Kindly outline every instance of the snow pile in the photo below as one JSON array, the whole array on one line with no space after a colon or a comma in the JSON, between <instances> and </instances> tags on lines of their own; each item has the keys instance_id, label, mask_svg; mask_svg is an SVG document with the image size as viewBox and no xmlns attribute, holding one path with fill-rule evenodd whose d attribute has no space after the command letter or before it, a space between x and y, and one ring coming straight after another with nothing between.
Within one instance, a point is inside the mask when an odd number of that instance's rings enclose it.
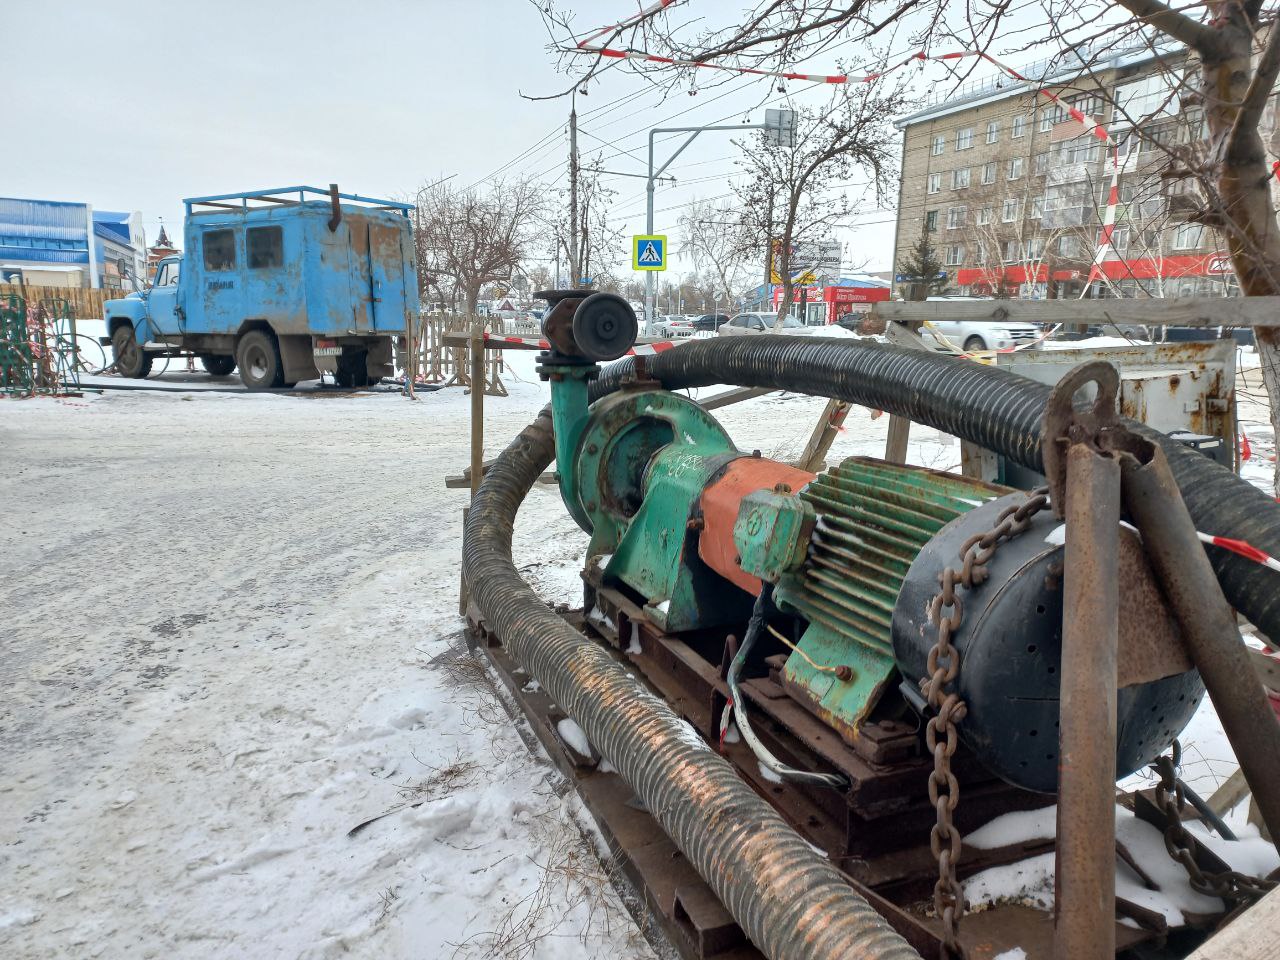
<instances>
[{"instance_id":1,"label":"snow pile","mask_svg":"<svg viewBox=\"0 0 1280 960\"><path fill-rule=\"evenodd\" d=\"M1168 855L1161 832L1119 805L1115 809L1117 838L1157 888L1149 890L1142 878L1130 866L1117 858L1116 893L1119 897L1162 914L1172 928L1185 924L1185 914L1213 914L1223 910L1223 901L1197 893L1191 887L1183 867ZM1054 852L1050 852L986 870L969 878L964 885L965 896L974 911L999 903L1011 902L1051 911L1054 903ZM1056 835L1056 805L1039 810L1010 813L997 818L965 837L965 844L980 849L991 849L1051 838ZM1280 853L1255 833L1242 832L1241 839L1231 843L1211 835L1198 824L1188 824L1209 847L1235 869L1263 876L1280 865Z\"/></svg>"},{"instance_id":2,"label":"snow pile","mask_svg":"<svg viewBox=\"0 0 1280 960\"><path fill-rule=\"evenodd\" d=\"M72 406L47 399L0 403L0 497L29 498L32 484L55 478L55 500L0 527L0 615L7 628L0 666L6 682L0 716L0 842L0 955L7 960L93 957L484 958L542 960L653 957L609 882L583 809L522 722L515 723L483 667L461 644L457 600L463 491L445 490L442 479L467 464L468 398L448 389L411 402L394 394L336 397L113 393ZM515 530L515 558L544 597L579 604L585 537L566 515L554 487L535 487ZM545 385L505 378L512 397L488 402L490 448L505 444L545 403Z\"/></svg>"},{"instance_id":3,"label":"snow pile","mask_svg":"<svg viewBox=\"0 0 1280 960\"><path fill-rule=\"evenodd\" d=\"M574 752L584 759L589 760L593 757L594 751L585 733L574 720L566 718L559 721L555 727L561 740Z\"/></svg>"}]
</instances>

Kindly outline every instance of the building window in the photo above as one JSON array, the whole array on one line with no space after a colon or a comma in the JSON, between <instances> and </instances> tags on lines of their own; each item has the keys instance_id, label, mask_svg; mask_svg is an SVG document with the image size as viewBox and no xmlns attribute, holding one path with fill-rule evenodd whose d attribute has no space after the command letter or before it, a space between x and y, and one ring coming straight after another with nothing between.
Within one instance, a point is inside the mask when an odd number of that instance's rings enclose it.
<instances>
[{"instance_id":1,"label":"building window","mask_svg":"<svg viewBox=\"0 0 1280 960\"><path fill-rule=\"evenodd\" d=\"M1081 112L1089 120L1096 120L1103 107L1100 98L1094 94L1080 94L1068 100L1068 104ZM1069 114L1064 107L1061 120L1071 119Z\"/></svg>"},{"instance_id":2,"label":"building window","mask_svg":"<svg viewBox=\"0 0 1280 960\"><path fill-rule=\"evenodd\" d=\"M1054 124L1057 107L1046 107L1041 110L1039 128L1040 132L1047 132L1051 130Z\"/></svg>"},{"instance_id":3,"label":"building window","mask_svg":"<svg viewBox=\"0 0 1280 960\"><path fill-rule=\"evenodd\" d=\"M1075 258L1079 256L1079 246L1078 239L1072 235L1063 235L1058 238L1057 251L1060 256L1068 258Z\"/></svg>"},{"instance_id":4,"label":"building window","mask_svg":"<svg viewBox=\"0 0 1280 960\"><path fill-rule=\"evenodd\" d=\"M996 162L992 161L985 164L982 169L981 183L985 184L991 184L995 182L997 165Z\"/></svg>"},{"instance_id":5,"label":"building window","mask_svg":"<svg viewBox=\"0 0 1280 960\"><path fill-rule=\"evenodd\" d=\"M1196 249L1200 247L1203 233L1203 226L1195 223L1184 223L1177 226L1175 233L1174 242L1174 248L1180 250Z\"/></svg>"},{"instance_id":6,"label":"building window","mask_svg":"<svg viewBox=\"0 0 1280 960\"><path fill-rule=\"evenodd\" d=\"M1017 180L1021 178L1023 174L1023 158L1019 157L1015 157L1008 161L1007 170L1007 180L1012 181Z\"/></svg>"},{"instance_id":7,"label":"building window","mask_svg":"<svg viewBox=\"0 0 1280 960\"><path fill-rule=\"evenodd\" d=\"M1112 248L1118 253L1122 254L1128 250L1129 230L1127 227L1118 227L1113 230L1111 241ZM1101 236L1099 236L1099 245L1101 245Z\"/></svg>"},{"instance_id":8,"label":"building window","mask_svg":"<svg viewBox=\"0 0 1280 960\"><path fill-rule=\"evenodd\" d=\"M235 269L236 265L235 236L234 231L229 229L206 232L202 237L204 264L206 269L212 271L226 271Z\"/></svg>"},{"instance_id":9,"label":"building window","mask_svg":"<svg viewBox=\"0 0 1280 960\"><path fill-rule=\"evenodd\" d=\"M1011 138L1016 139L1024 137L1026 132L1027 120L1026 116L1015 116L1012 122Z\"/></svg>"},{"instance_id":10,"label":"building window","mask_svg":"<svg viewBox=\"0 0 1280 960\"><path fill-rule=\"evenodd\" d=\"M927 193L932 194L938 193L941 188L941 180L942 178L940 173L928 174Z\"/></svg>"},{"instance_id":11,"label":"building window","mask_svg":"<svg viewBox=\"0 0 1280 960\"><path fill-rule=\"evenodd\" d=\"M977 225L984 226L990 224L992 219L992 207L981 207L977 213Z\"/></svg>"},{"instance_id":12,"label":"building window","mask_svg":"<svg viewBox=\"0 0 1280 960\"><path fill-rule=\"evenodd\" d=\"M1038 219L1043 216L1044 200L1045 199L1043 195L1032 197L1030 210L1028 216L1034 219Z\"/></svg>"},{"instance_id":13,"label":"building window","mask_svg":"<svg viewBox=\"0 0 1280 960\"><path fill-rule=\"evenodd\" d=\"M1020 243L1016 240L1011 239L1004 241L1003 247L1003 260L1006 262L1015 262L1020 259Z\"/></svg>"},{"instance_id":14,"label":"building window","mask_svg":"<svg viewBox=\"0 0 1280 960\"><path fill-rule=\"evenodd\" d=\"M956 150L958 151L970 149L973 144L973 127L960 129L957 133L956 140Z\"/></svg>"},{"instance_id":15,"label":"building window","mask_svg":"<svg viewBox=\"0 0 1280 960\"><path fill-rule=\"evenodd\" d=\"M987 122L986 131L986 144L992 144L998 142L1000 131L1000 120L992 120Z\"/></svg>"},{"instance_id":16,"label":"building window","mask_svg":"<svg viewBox=\"0 0 1280 960\"><path fill-rule=\"evenodd\" d=\"M931 210L926 212L925 219L925 227L926 231L933 232L937 230L938 210Z\"/></svg>"},{"instance_id":17,"label":"building window","mask_svg":"<svg viewBox=\"0 0 1280 960\"><path fill-rule=\"evenodd\" d=\"M1131 154L1136 155L1140 153L1140 138L1135 130L1126 130L1118 135L1117 140L1117 154L1119 158L1123 158Z\"/></svg>"},{"instance_id":18,"label":"building window","mask_svg":"<svg viewBox=\"0 0 1280 960\"><path fill-rule=\"evenodd\" d=\"M945 263L949 266L956 266L963 262L963 253L964 249L963 245L953 244L947 247Z\"/></svg>"},{"instance_id":19,"label":"building window","mask_svg":"<svg viewBox=\"0 0 1280 960\"><path fill-rule=\"evenodd\" d=\"M1049 153L1045 151L1036 154L1033 160L1033 173L1037 176L1043 176L1047 171L1049 164Z\"/></svg>"},{"instance_id":20,"label":"building window","mask_svg":"<svg viewBox=\"0 0 1280 960\"><path fill-rule=\"evenodd\" d=\"M282 226L267 226L246 229L246 256L247 264L250 269L265 269L283 267Z\"/></svg>"},{"instance_id":21,"label":"building window","mask_svg":"<svg viewBox=\"0 0 1280 960\"><path fill-rule=\"evenodd\" d=\"M1015 222L1019 217L1021 204L1019 199L1014 198L1004 200L1002 211L1002 222Z\"/></svg>"},{"instance_id":22,"label":"building window","mask_svg":"<svg viewBox=\"0 0 1280 960\"><path fill-rule=\"evenodd\" d=\"M932 155L936 156L940 155L944 152L946 143L946 135L938 135L933 138L932 145Z\"/></svg>"},{"instance_id":23,"label":"building window","mask_svg":"<svg viewBox=\"0 0 1280 960\"><path fill-rule=\"evenodd\" d=\"M958 229L964 225L967 213L967 207L961 206L948 209L948 229Z\"/></svg>"},{"instance_id":24,"label":"building window","mask_svg":"<svg viewBox=\"0 0 1280 960\"><path fill-rule=\"evenodd\" d=\"M1045 244L1044 238L1028 238L1024 243L1024 252L1025 258L1030 260L1041 258L1044 252Z\"/></svg>"},{"instance_id":25,"label":"building window","mask_svg":"<svg viewBox=\"0 0 1280 960\"><path fill-rule=\"evenodd\" d=\"M968 188L970 184L970 168L966 167L957 169L952 171L952 190Z\"/></svg>"}]
</instances>

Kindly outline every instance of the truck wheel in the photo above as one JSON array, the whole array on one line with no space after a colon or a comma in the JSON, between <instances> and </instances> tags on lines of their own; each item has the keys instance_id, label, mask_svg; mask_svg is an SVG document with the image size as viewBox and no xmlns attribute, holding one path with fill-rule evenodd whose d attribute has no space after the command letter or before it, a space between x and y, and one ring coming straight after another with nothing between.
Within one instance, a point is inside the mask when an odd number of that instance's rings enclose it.
<instances>
[{"instance_id":1,"label":"truck wheel","mask_svg":"<svg viewBox=\"0 0 1280 960\"><path fill-rule=\"evenodd\" d=\"M121 376L140 379L146 378L151 371L152 359L137 342L132 326L126 324L116 329L112 335L112 344L115 369Z\"/></svg>"},{"instance_id":2,"label":"truck wheel","mask_svg":"<svg viewBox=\"0 0 1280 960\"><path fill-rule=\"evenodd\" d=\"M977 335L973 335L964 342L964 350L969 353L986 350L987 346L983 338Z\"/></svg>"},{"instance_id":3,"label":"truck wheel","mask_svg":"<svg viewBox=\"0 0 1280 960\"><path fill-rule=\"evenodd\" d=\"M212 376L223 377L230 375L236 367L236 361L234 356L228 355L200 354L199 359L206 372Z\"/></svg>"},{"instance_id":4,"label":"truck wheel","mask_svg":"<svg viewBox=\"0 0 1280 960\"><path fill-rule=\"evenodd\" d=\"M242 382L250 390L261 390L278 388L284 385L283 367L278 342L273 334L260 330L252 330L245 334L237 344L236 361Z\"/></svg>"}]
</instances>

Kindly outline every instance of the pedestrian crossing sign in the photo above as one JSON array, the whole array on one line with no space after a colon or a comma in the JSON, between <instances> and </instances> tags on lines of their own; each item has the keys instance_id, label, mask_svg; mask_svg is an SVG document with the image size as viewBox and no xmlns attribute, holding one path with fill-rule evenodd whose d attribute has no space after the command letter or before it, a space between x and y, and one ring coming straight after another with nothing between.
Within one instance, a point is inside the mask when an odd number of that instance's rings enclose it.
<instances>
[{"instance_id":1,"label":"pedestrian crossing sign","mask_svg":"<svg viewBox=\"0 0 1280 960\"><path fill-rule=\"evenodd\" d=\"M650 270L661 271L666 269L666 235L638 235L633 237L633 270Z\"/></svg>"}]
</instances>

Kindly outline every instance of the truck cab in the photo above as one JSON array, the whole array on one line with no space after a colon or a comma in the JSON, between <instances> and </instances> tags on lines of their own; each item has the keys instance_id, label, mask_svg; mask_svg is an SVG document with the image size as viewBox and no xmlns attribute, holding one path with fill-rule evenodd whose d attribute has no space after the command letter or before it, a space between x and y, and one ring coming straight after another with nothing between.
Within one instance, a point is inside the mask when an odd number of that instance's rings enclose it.
<instances>
[{"instance_id":1,"label":"truck cab","mask_svg":"<svg viewBox=\"0 0 1280 960\"><path fill-rule=\"evenodd\" d=\"M103 305L117 371L123 376L146 377L156 356L197 355L210 375L225 376L238 368L241 379L250 390L286 387L331 373L341 386L360 387L391 374L394 338L405 335L419 310L409 205L340 193L332 188L299 187L186 199L185 253L162 260L150 289Z\"/></svg>"}]
</instances>

